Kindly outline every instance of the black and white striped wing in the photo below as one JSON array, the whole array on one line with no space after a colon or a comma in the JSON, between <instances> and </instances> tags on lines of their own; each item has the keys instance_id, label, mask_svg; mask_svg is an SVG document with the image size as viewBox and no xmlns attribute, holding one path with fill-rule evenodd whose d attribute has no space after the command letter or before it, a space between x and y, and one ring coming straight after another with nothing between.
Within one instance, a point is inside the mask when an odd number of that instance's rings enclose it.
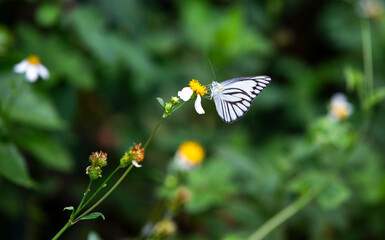
<instances>
[{"instance_id":1,"label":"black and white striped wing","mask_svg":"<svg viewBox=\"0 0 385 240\"><path fill-rule=\"evenodd\" d=\"M250 109L251 103L259 94L263 89L269 85L271 78L267 76L254 76L252 77L243 77L231 79L220 83L221 87L213 97L216 107L218 113L222 120L227 123L231 123L239 119Z\"/></svg>"}]
</instances>

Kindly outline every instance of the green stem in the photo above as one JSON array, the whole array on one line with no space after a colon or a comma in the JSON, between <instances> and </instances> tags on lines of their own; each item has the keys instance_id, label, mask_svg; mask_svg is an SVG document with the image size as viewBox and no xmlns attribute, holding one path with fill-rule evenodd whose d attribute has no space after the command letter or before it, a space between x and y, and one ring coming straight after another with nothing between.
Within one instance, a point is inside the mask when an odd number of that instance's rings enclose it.
<instances>
[{"instance_id":1,"label":"green stem","mask_svg":"<svg viewBox=\"0 0 385 240\"><path fill-rule=\"evenodd\" d=\"M72 224L74 224L78 222L82 218L87 215L102 202L111 194L124 179L130 171L132 169L133 165L132 163L120 178L107 193L106 193L92 206L86 211L83 213L72 222Z\"/></svg>"},{"instance_id":2,"label":"green stem","mask_svg":"<svg viewBox=\"0 0 385 240\"><path fill-rule=\"evenodd\" d=\"M268 235L272 231L288 219L290 218L310 203L327 185L334 177L337 172L331 174L327 180L317 188L313 190L310 190L295 201L286 207L266 222L251 235L247 240L258 240L262 239Z\"/></svg>"},{"instance_id":3,"label":"green stem","mask_svg":"<svg viewBox=\"0 0 385 240\"><path fill-rule=\"evenodd\" d=\"M85 201L87 195L90 190L91 186L93 182L93 180L90 180L90 181L86 190L81 201L76 209L76 212L72 212L70 219L72 220L81 210L83 202Z\"/></svg>"},{"instance_id":4,"label":"green stem","mask_svg":"<svg viewBox=\"0 0 385 240\"><path fill-rule=\"evenodd\" d=\"M66 229L73 225L71 222L72 221L68 221L63 227L52 239L53 240L57 240L62 234Z\"/></svg>"},{"instance_id":5,"label":"green stem","mask_svg":"<svg viewBox=\"0 0 385 240\"><path fill-rule=\"evenodd\" d=\"M183 106L187 101L185 101L171 111L169 114L170 115L177 110Z\"/></svg>"},{"instance_id":6,"label":"green stem","mask_svg":"<svg viewBox=\"0 0 385 240\"><path fill-rule=\"evenodd\" d=\"M163 116L158 123L149 137L143 147L144 151L145 150L152 138L159 128L160 126L163 121L167 116Z\"/></svg>"},{"instance_id":7,"label":"green stem","mask_svg":"<svg viewBox=\"0 0 385 240\"><path fill-rule=\"evenodd\" d=\"M362 44L363 57L364 73L364 80L363 87L365 94L365 96L364 101L367 102L368 98L369 100L373 93L373 65L372 46L371 31L370 20L366 18L362 18L361 22Z\"/></svg>"},{"instance_id":8,"label":"green stem","mask_svg":"<svg viewBox=\"0 0 385 240\"><path fill-rule=\"evenodd\" d=\"M84 209L85 206L88 205L89 202L92 201L92 200L101 190L102 189L104 188L106 184L109 180L121 167L119 165L105 180L100 186L97 190L87 201L79 210L78 208L74 216L76 217L77 214L83 209Z\"/></svg>"}]
</instances>

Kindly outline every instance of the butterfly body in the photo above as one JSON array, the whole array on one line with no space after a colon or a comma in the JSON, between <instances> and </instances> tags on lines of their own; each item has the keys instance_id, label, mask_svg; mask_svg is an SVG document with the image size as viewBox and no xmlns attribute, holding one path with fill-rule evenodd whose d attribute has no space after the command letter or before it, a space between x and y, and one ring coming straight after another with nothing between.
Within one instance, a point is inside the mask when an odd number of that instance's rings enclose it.
<instances>
[{"instance_id":1,"label":"butterfly body","mask_svg":"<svg viewBox=\"0 0 385 240\"><path fill-rule=\"evenodd\" d=\"M220 83L214 81L211 85L211 96L214 100L217 111L222 120L227 123L231 123L239 119L250 109L251 103L259 94L265 87L269 85L271 78L267 76L254 76L250 77L242 77L230 79Z\"/></svg>"}]
</instances>

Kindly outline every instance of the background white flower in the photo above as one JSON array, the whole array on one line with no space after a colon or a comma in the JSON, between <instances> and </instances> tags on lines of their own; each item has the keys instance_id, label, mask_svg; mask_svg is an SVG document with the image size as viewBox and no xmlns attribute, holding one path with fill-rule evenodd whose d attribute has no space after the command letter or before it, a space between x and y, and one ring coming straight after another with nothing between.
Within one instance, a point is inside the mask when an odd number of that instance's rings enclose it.
<instances>
[{"instance_id":1,"label":"background white flower","mask_svg":"<svg viewBox=\"0 0 385 240\"><path fill-rule=\"evenodd\" d=\"M341 93L337 93L332 96L331 101L329 107L329 112L328 114L330 118L334 121L342 121L348 118L353 112L354 108L352 104L348 102L346 97L345 94Z\"/></svg>"},{"instance_id":2,"label":"background white flower","mask_svg":"<svg viewBox=\"0 0 385 240\"><path fill-rule=\"evenodd\" d=\"M14 66L14 72L19 73L25 73L26 75L26 79L31 82L35 82L38 78L39 76L45 80L49 78L49 72L46 67L41 64L40 59L36 56L32 55L30 56Z\"/></svg>"}]
</instances>

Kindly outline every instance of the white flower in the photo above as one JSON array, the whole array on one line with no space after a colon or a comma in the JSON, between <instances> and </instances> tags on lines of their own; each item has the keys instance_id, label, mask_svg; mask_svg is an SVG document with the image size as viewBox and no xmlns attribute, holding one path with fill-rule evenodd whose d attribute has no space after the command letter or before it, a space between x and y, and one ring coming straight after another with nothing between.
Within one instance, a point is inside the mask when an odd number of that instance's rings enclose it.
<instances>
[{"instance_id":1,"label":"white flower","mask_svg":"<svg viewBox=\"0 0 385 240\"><path fill-rule=\"evenodd\" d=\"M32 56L30 56L14 66L14 72L19 73L25 73L26 75L26 79L30 82L35 82L38 78L40 76L44 79L46 80L49 76L49 72L45 66L44 66L40 63L40 59L36 56L30 55Z\"/></svg>"},{"instance_id":2,"label":"white flower","mask_svg":"<svg viewBox=\"0 0 385 240\"><path fill-rule=\"evenodd\" d=\"M197 95L196 100L194 105L196 110L198 114L204 114L205 112L201 104L201 96L203 96L206 92L207 94L206 87L201 85L197 80L193 79L192 79L189 84L189 87L186 87L182 89L182 90L178 92L178 96L184 101L189 101L194 93Z\"/></svg>"},{"instance_id":3,"label":"white flower","mask_svg":"<svg viewBox=\"0 0 385 240\"><path fill-rule=\"evenodd\" d=\"M348 118L353 112L354 108L352 104L348 102L346 97L345 94L341 93L337 93L332 96L331 101L329 107L329 112L328 114L330 118L334 121L342 121Z\"/></svg>"}]
</instances>

